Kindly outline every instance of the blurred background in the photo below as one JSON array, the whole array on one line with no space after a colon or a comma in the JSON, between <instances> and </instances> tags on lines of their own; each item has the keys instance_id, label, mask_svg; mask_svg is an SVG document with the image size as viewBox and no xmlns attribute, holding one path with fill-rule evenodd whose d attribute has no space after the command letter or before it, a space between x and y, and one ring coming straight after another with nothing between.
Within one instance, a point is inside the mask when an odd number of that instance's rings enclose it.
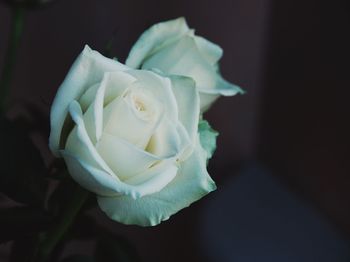
<instances>
[{"instance_id":1,"label":"blurred background","mask_svg":"<svg viewBox=\"0 0 350 262\"><path fill-rule=\"evenodd\" d=\"M144 228L121 225L111 221L97 209L91 212L102 226L127 238L136 248L140 261L234 261L241 262L270 261L350 261L350 138L349 118L350 76L350 6L349 1L296 0L292 1L264 0L191 0L164 1L108 0L59 0L43 8L26 12L24 30L17 59L11 93L12 104L35 103L47 114L56 91L73 61L86 44L101 52L114 34L113 53L120 61L124 61L132 45L141 33L152 24L181 16L186 17L188 24L200 35L220 45L225 50L221 65L223 77L247 90L246 95L220 99L206 115L213 128L220 132L217 150L209 166L209 172L217 183L218 190L154 228ZM5 5L0 5L0 69L2 68L10 25L10 9ZM64 254L91 253L95 244L92 240L73 241ZM0 261L7 261L10 243L0 245ZM43 140L38 140L45 158L51 158Z\"/></svg>"}]
</instances>

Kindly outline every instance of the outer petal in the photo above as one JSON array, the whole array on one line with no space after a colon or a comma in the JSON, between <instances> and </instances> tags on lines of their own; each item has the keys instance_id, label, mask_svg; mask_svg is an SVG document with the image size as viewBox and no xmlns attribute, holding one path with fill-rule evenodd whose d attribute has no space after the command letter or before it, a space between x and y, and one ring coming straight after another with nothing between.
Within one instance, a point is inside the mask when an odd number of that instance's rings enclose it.
<instances>
[{"instance_id":1,"label":"outer petal","mask_svg":"<svg viewBox=\"0 0 350 262\"><path fill-rule=\"evenodd\" d=\"M158 224L162 221L166 220L172 215L194 202L215 189L215 184L207 172L206 167L206 154L200 146L198 140L196 149L190 158L182 164L175 179L163 189L157 193L146 196L135 200L127 196L109 197L98 197L98 203L102 210L112 219L125 224L134 224L144 226L153 226Z\"/></svg>"},{"instance_id":2,"label":"outer petal","mask_svg":"<svg viewBox=\"0 0 350 262\"><path fill-rule=\"evenodd\" d=\"M68 170L73 179L83 187L88 190L102 196L112 196L119 195L120 192L122 192L122 185L118 178L109 174L104 171L89 164L85 161L73 155L67 151L63 150L62 149L61 153L67 165Z\"/></svg>"},{"instance_id":3,"label":"outer petal","mask_svg":"<svg viewBox=\"0 0 350 262\"><path fill-rule=\"evenodd\" d=\"M205 57L210 64L215 65L221 58L223 54L223 51L220 46L217 45L211 42L204 38L199 36L195 36L194 39L198 48L203 56Z\"/></svg>"},{"instance_id":4,"label":"outer petal","mask_svg":"<svg viewBox=\"0 0 350 262\"><path fill-rule=\"evenodd\" d=\"M73 179L83 187L90 191L102 196L114 196L121 195L128 196L134 199L157 192L166 186L176 175L178 168L174 165L172 160L165 160L149 169L144 173L134 177L125 183L120 181L117 177L112 176L104 171L94 167L77 157L72 155L66 151L62 150L61 153L65 160L69 171Z\"/></svg>"},{"instance_id":5,"label":"outer petal","mask_svg":"<svg viewBox=\"0 0 350 262\"><path fill-rule=\"evenodd\" d=\"M176 43L168 45L146 59L142 65L142 69L149 69L156 68L168 74L182 75L193 78L196 82L198 88L207 89L215 88L217 73L213 67L200 52L193 37L189 36L184 36Z\"/></svg>"},{"instance_id":6,"label":"outer petal","mask_svg":"<svg viewBox=\"0 0 350 262\"><path fill-rule=\"evenodd\" d=\"M101 80L105 72L114 71L122 71L127 69L127 67L114 60L106 58L97 52L92 50L86 45L83 51L75 61L65 79L58 90L51 109L51 131L49 141L49 145L53 153L57 156L59 156L59 150L61 131L68 112L68 105L74 100L78 99L85 91L89 87L95 84Z\"/></svg>"},{"instance_id":7,"label":"outer petal","mask_svg":"<svg viewBox=\"0 0 350 262\"><path fill-rule=\"evenodd\" d=\"M219 94L225 96L232 96L238 94L236 93L244 94L245 92L238 86L227 81L222 77L218 74L217 77L216 85L214 89L200 89L199 91L203 93L212 94Z\"/></svg>"},{"instance_id":8,"label":"outer petal","mask_svg":"<svg viewBox=\"0 0 350 262\"><path fill-rule=\"evenodd\" d=\"M80 106L77 101L73 101L70 105L69 110L72 118L76 125L74 129L71 132L67 140L65 148L66 152L72 155L77 156L85 162L88 163L98 169L104 170L106 172L113 175L113 172L101 157L97 151L88 134L84 121L83 114L81 110Z\"/></svg>"},{"instance_id":9,"label":"outer petal","mask_svg":"<svg viewBox=\"0 0 350 262\"><path fill-rule=\"evenodd\" d=\"M203 113L209 109L210 107L220 96L219 94L209 94L204 92L200 92L200 109L201 113Z\"/></svg>"},{"instance_id":10,"label":"outer petal","mask_svg":"<svg viewBox=\"0 0 350 262\"><path fill-rule=\"evenodd\" d=\"M200 99L200 103L201 113L205 112L211 105L220 95L227 96L232 96L238 94L243 94L246 92L243 90L238 86L231 83L227 81L218 74L215 88L211 89L199 89Z\"/></svg>"},{"instance_id":11,"label":"outer petal","mask_svg":"<svg viewBox=\"0 0 350 262\"><path fill-rule=\"evenodd\" d=\"M200 138L200 142L203 149L206 151L207 155L207 159L210 159L216 149L216 139L219 134L219 133L210 127L209 123L205 120L201 120L199 123L198 129Z\"/></svg>"},{"instance_id":12,"label":"outer petal","mask_svg":"<svg viewBox=\"0 0 350 262\"><path fill-rule=\"evenodd\" d=\"M151 27L143 33L137 41L132 48L126 61L126 65L136 69L136 68L140 68L143 61L147 56L163 47L164 46L180 38L187 33L189 29L184 18L181 17L176 19L156 24Z\"/></svg>"},{"instance_id":13,"label":"outer petal","mask_svg":"<svg viewBox=\"0 0 350 262\"><path fill-rule=\"evenodd\" d=\"M200 105L198 91L196 88L196 85L193 79L188 77L178 76L174 75L170 77L172 83L173 91L175 95L178 107L179 113L179 119L180 121L186 129L191 140L191 141L195 141L195 137L197 133L198 124L199 118L198 119L200 109Z\"/></svg>"}]
</instances>

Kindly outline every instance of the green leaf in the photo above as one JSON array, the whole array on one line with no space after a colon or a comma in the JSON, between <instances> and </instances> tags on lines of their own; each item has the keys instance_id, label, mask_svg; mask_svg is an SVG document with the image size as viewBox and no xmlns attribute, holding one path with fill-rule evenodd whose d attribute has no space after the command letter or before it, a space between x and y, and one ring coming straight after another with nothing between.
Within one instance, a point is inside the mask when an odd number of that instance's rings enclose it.
<instances>
[{"instance_id":1,"label":"green leaf","mask_svg":"<svg viewBox=\"0 0 350 262\"><path fill-rule=\"evenodd\" d=\"M216 139L219 134L219 133L210 127L209 123L205 120L200 120L199 122L198 129L200 137L200 142L203 148L207 153L207 159L211 158L216 148Z\"/></svg>"},{"instance_id":2,"label":"green leaf","mask_svg":"<svg viewBox=\"0 0 350 262\"><path fill-rule=\"evenodd\" d=\"M13 122L3 117L0 117L0 191L12 199L18 202L38 206L43 206L44 203L47 185L45 178L46 169L40 153L31 140L25 131L20 128Z\"/></svg>"},{"instance_id":3,"label":"green leaf","mask_svg":"<svg viewBox=\"0 0 350 262\"><path fill-rule=\"evenodd\" d=\"M119 236L105 236L101 237L97 243L95 254L96 261L101 262L130 262L139 261L139 259L135 247L131 245L129 241L123 237Z\"/></svg>"}]
</instances>

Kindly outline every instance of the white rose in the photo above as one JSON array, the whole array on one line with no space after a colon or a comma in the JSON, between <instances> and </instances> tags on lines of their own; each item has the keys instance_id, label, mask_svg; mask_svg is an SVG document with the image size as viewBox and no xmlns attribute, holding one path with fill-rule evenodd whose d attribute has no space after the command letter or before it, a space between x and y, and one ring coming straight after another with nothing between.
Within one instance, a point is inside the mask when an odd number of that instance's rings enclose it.
<instances>
[{"instance_id":1,"label":"white rose","mask_svg":"<svg viewBox=\"0 0 350 262\"><path fill-rule=\"evenodd\" d=\"M159 23L154 25L144 32L133 46L126 61L126 65L135 68L149 69L156 68L168 74L182 75L190 77L194 79L200 94L200 104L201 112L207 110L210 106L220 95L227 96L232 96L238 93L244 93L239 87L223 79L219 72L218 62L223 54L223 50L217 45L202 37L194 35L194 30L189 28L184 18L177 19Z\"/></svg>"},{"instance_id":2,"label":"white rose","mask_svg":"<svg viewBox=\"0 0 350 262\"><path fill-rule=\"evenodd\" d=\"M198 130L199 108L198 92L192 79L178 76L164 77L150 71L132 69L114 60L105 57L86 46L73 65L59 89L52 105L51 118L50 148L55 155L64 157L70 174L81 186L97 194L98 203L102 210L111 218L125 224L135 224L144 226L155 225L168 218L173 214L215 189L215 184L206 171L206 161L210 153L203 149L200 143Z\"/></svg>"}]
</instances>

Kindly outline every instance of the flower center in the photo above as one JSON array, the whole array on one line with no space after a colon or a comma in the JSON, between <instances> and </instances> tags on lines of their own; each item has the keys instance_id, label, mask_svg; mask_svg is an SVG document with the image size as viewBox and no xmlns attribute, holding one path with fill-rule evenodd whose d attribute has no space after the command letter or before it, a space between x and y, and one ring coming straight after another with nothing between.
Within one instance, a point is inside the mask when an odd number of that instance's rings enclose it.
<instances>
[{"instance_id":1,"label":"flower center","mask_svg":"<svg viewBox=\"0 0 350 262\"><path fill-rule=\"evenodd\" d=\"M158 111L156 103L149 94L144 90L142 90L138 88L134 88L129 91L124 98L126 102L130 107L134 113L136 117L140 119L141 120L149 122L149 121L153 122L157 120L159 112Z\"/></svg>"},{"instance_id":2,"label":"flower center","mask_svg":"<svg viewBox=\"0 0 350 262\"><path fill-rule=\"evenodd\" d=\"M141 100L136 97L136 98L133 99L134 105L136 109L137 110L142 112L147 110L146 109L146 108L144 104Z\"/></svg>"}]
</instances>

